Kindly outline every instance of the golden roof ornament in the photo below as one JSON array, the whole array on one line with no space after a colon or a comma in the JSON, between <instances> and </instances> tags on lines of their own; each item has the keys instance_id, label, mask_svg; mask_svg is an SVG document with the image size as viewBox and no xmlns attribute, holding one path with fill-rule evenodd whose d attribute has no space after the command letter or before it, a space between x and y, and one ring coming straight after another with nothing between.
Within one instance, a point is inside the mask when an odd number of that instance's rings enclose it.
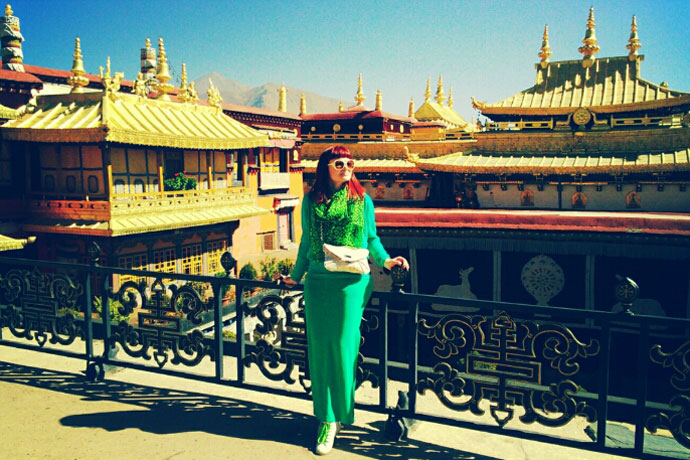
<instances>
[{"instance_id":1,"label":"golden roof ornament","mask_svg":"<svg viewBox=\"0 0 690 460\"><path fill-rule=\"evenodd\" d=\"M299 115L306 115L307 113L306 98L305 94L302 93L300 96L300 110Z\"/></svg>"},{"instance_id":2,"label":"golden roof ornament","mask_svg":"<svg viewBox=\"0 0 690 460\"><path fill-rule=\"evenodd\" d=\"M169 72L168 61L164 46L163 38L159 36L158 45L158 62L156 76L157 83L154 88L158 92L157 99L168 101L170 100L168 93L173 90L173 86L168 81L172 78Z\"/></svg>"},{"instance_id":3,"label":"golden roof ornament","mask_svg":"<svg viewBox=\"0 0 690 460\"><path fill-rule=\"evenodd\" d=\"M107 58L105 74L102 66L99 66L99 75L102 83L104 87L105 91L112 99L116 98L116 94L120 88L120 80L125 77L123 72L115 72L111 78L111 68L110 57L108 56Z\"/></svg>"},{"instance_id":4,"label":"golden roof ornament","mask_svg":"<svg viewBox=\"0 0 690 460\"><path fill-rule=\"evenodd\" d=\"M364 101L366 98L364 95L362 87L362 75L363 74L359 73L358 84L358 88L357 93L355 99L357 106L362 106Z\"/></svg>"},{"instance_id":5,"label":"golden roof ornament","mask_svg":"<svg viewBox=\"0 0 690 460\"><path fill-rule=\"evenodd\" d=\"M22 47L23 37L20 31L20 22L18 17L13 16L13 11L8 3L5 8L5 15L0 17L0 40L2 44L2 68L13 71L24 72Z\"/></svg>"},{"instance_id":6,"label":"golden roof ornament","mask_svg":"<svg viewBox=\"0 0 690 460\"><path fill-rule=\"evenodd\" d=\"M424 94L425 100L425 102L429 102L430 98L431 98L430 81L430 77L428 77L426 85L426 89Z\"/></svg>"},{"instance_id":7,"label":"golden roof ornament","mask_svg":"<svg viewBox=\"0 0 690 460\"><path fill-rule=\"evenodd\" d=\"M485 102L476 100L472 95L471 97L472 107L477 110L482 110L486 108L486 104Z\"/></svg>"},{"instance_id":8,"label":"golden roof ornament","mask_svg":"<svg viewBox=\"0 0 690 460\"><path fill-rule=\"evenodd\" d=\"M211 79L209 77L209 87L207 91L208 102L210 106L220 109L221 107L222 98L218 89L214 85Z\"/></svg>"},{"instance_id":9,"label":"golden roof ornament","mask_svg":"<svg viewBox=\"0 0 690 460\"><path fill-rule=\"evenodd\" d=\"M638 56L638 51L641 47L641 44L639 40L636 16L634 15L632 16L631 31L630 37L628 41L629 43L626 47L629 51L628 57L630 61L636 60Z\"/></svg>"},{"instance_id":10,"label":"golden roof ornament","mask_svg":"<svg viewBox=\"0 0 690 460\"><path fill-rule=\"evenodd\" d=\"M287 112L287 97L286 99L287 90L284 83L282 83L278 91L279 95L278 111L281 112Z\"/></svg>"},{"instance_id":11,"label":"golden roof ornament","mask_svg":"<svg viewBox=\"0 0 690 460\"><path fill-rule=\"evenodd\" d=\"M540 51L537 55L541 58L540 65L542 69L546 68L549 62L549 57L553 54L550 50L549 41L548 29L548 25L545 25L542 39L542 43Z\"/></svg>"},{"instance_id":12,"label":"golden roof ornament","mask_svg":"<svg viewBox=\"0 0 690 460\"><path fill-rule=\"evenodd\" d=\"M195 86L194 81L188 84L187 79L186 64L182 62L181 67L181 82L179 91L178 96L179 99L186 103L192 103L196 104L198 101L198 94L194 87Z\"/></svg>"},{"instance_id":13,"label":"golden roof ornament","mask_svg":"<svg viewBox=\"0 0 690 460\"><path fill-rule=\"evenodd\" d=\"M339 104L338 108L338 112L343 112L344 110L344 105L342 101L340 101Z\"/></svg>"},{"instance_id":14,"label":"golden roof ornament","mask_svg":"<svg viewBox=\"0 0 690 460\"><path fill-rule=\"evenodd\" d=\"M140 97L147 97L149 92L147 85L148 81L144 76L143 72L139 72L137 76L136 80L133 81L132 93Z\"/></svg>"},{"instance_id":15,"label":"golden roof ornament","mask_svg":"<svg viewBox=\"0 0 690 460\"><path fill-rule=\"evenodd\" d=\"M382 109L382 94L380 90L377 90L376 94L375 105L375 110L377 111L381 111Z\"/></svg>"},{"instance_id":16,"label":"golden roof ornament","mask_svg":"<svg viewBox=\"0 0 690 460\"><path fill-rule=\"evenodd\" d=\"M415 111L414 104L414 100L412 97L409 102L408 111L408 117L413 119Z\"/></svg>"},{"instance_id":17,"label":"golden roof ornament","mask_svg":"<svg viewBox=\"0 0 690 460\"><path fill-rule=\"evenodd\" d=\"M448 100L447 104L449 108L453 108L454 102L452 92L452 87L449 88L449 93Z\"/></svg>"},{"instance_id":18,"label":"golden roof ornament","mask_svg":"<svg viewBox=\"0 0 690 460\"><path fill-rule=\"evenodd\" d=\"M436 94L435 99L438 104L442 104L445 99L444 93L443 90L443 83L442 76L440 73L439 77Z\"/></svg>"},{"instance_id":19,"label":"golden roof ornament","mask_svg":"<svg viewBox=\"0 0 690 460\"><path fill-rule=\"evenodd\" d=\"M577 50L584 55L582 62L584 69L592 66L596 58L594 56L600 49L600 47L596 45L597 41L595 29L594 8L590 7L589 16L587 23L585 37L582 41L584 45Z\"/></svg>"},{"instance_id":20,"label":"golden roof ornament","mask_svg":"<svg viewBox=\"0 0 690 460\"><path fill-rule=\"evenodd\" d=\"M71 93L84 93L83 87L88 85L89 81L87 77L84 76L85 72L83 64L83 57L81 53L80 42L80 37L75 37L75 48L73 56L73 62L71 71L72 75L68 78L68 82L72 87Z\"/></svg>"}]
</instances>

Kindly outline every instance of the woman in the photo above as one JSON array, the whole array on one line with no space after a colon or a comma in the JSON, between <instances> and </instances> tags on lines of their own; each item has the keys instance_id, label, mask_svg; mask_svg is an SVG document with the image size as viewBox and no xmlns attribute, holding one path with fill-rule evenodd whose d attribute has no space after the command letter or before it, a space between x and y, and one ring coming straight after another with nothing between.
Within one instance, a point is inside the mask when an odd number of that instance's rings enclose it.
<instances>
[{"instance_id":1,"label":"woman","mask_svg":"<svg viewBox=\"0 0 690 460\"><path fill-rule=\"evenodd\" d=\"M304 294L308 347L309 367L315 416L320 420L315 449L317 454L326 454L331 450L340 423L349 424L354 423L354 399L357 357L359 352L361 318L374 286L370 275L328 271L324 267L323 243L368 249L375 263L388 269L398 265L409 270L409 263L402 257L391 258L383 247L376 233L373 203L353 174L354 160L345 146L334 146L324 151L319 158L314 186L304 198L302 206L302 236L295 266L290 275L282 280L290 287L298 283L306 273L304 284Z\"/></svg>"}]
</instances>

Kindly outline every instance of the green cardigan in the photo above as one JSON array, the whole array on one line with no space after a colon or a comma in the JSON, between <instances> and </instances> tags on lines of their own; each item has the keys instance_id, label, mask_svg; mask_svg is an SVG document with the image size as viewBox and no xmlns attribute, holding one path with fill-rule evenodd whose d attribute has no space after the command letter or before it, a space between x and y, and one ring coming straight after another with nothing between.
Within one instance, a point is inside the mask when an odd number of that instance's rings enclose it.
<instances>
[{"instance_id":1,"label":"green cardigan","mask_svg":"<svg viewBox=\"0 0 690 460\"><path fill-rule=\"evenodd\" d=\"M311 248L310 237L312 208L313 204L309 193L303 197L301 214L302 218L302 236L300 242L296 263L290 275L293 280L300 282L306 272L327 274L332 272L327 271L324 267L322 262L317 262L312 255L315 248ZM386 259L391 258L384 248L376 232L376 228L373 202L369 196L365 194L364 199L364 233L365 237L361 247L369 250L371 258L378 265L382 267Z\"/></svg>"}]
</instances>

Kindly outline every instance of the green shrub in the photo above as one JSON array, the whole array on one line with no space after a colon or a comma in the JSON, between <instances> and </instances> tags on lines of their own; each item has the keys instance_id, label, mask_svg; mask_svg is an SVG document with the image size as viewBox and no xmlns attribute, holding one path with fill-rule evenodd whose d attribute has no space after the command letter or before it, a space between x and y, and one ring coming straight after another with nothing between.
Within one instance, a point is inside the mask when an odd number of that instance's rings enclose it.
<instances>
[{"instance_id":1,"label":"green shrub","mask_svg":"<svg viewBox=\"0 0 690 460\"><path fill-rule=\"evenodd\" d=\"M293 269L295 264L292 260L288 259L284 259L278 262L278 267L277 267L280 274L287 276L290 274Z\"/></svg>"},{"instance_id":2,"label":"green shrub","mask_svg":"<svg viewBox=\"0 0 690 460\"><path fill-rule=\"evenodd\" d=\"M164 179L164 190L169 191L192 190L196 189L197 184L197 180L194 178L185 176L185 171L174 174L173 178L168 179Z\"/></svg>"},{"instance_id":3,"label":"green shrub","mask_svg":"<svg viewBox=\"0 0 690 460\"><path fill-rule=\"evenodd\" d=\"M274 277L278 272L278 261L274 258L266 258L260 262L261 272L261 279L267 281L272 281Z\"/></svg>"},{"instance_id":4,"label":"green shrub","mask_svg":"<svg viewBox=\"0 0 690 460\"><path fill-rule=\"evenodd\" d=\"M251 280L256 280L257 278L257 273L256 268L250 263L246 263L240 270L239 274L239 278Z\"/></svg>"},{"instance_id":5,"label":"green shrub","mask_svg":"<svg viewBox=\"0 0 690 460\"><path fill-rule=\"evenodd\" d=\"M128 321L130 315L123 315L119 312L122 305L118 300L110 300L109 305L109 310L110 314L111 322L119 323L122 321ZM102 300L101 296L94 297L93 306L96 312L102 317Z\"/></svg>"}]
</instances>

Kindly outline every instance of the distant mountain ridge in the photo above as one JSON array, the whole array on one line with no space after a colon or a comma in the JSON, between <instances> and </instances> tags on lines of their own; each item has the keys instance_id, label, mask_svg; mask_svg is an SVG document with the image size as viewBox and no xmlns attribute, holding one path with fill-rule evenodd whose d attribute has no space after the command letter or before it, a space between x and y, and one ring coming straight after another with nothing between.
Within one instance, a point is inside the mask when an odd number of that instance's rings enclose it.
<instances>
[{"instance_id":1,"label":"distant mountain ridge","mask_svg":"<svg viewBox=\"0 0 690 460\"><path fill-rule=\"evenodd\" d=\"M274 110L278 110L280 84L270 82L260 86L252 87L230 79L216 72L212 72L194 80L195 86L201 99L206 99L206 92L209 87L209 78L220 92L223 102L247 106ZM300 95L305 93L307 109L307 113L328 113L337 112L341 100L316 94L312 92L294 88L287 87L287 112L295 114L299 114Z\"/></svg>"}]
</instances>

